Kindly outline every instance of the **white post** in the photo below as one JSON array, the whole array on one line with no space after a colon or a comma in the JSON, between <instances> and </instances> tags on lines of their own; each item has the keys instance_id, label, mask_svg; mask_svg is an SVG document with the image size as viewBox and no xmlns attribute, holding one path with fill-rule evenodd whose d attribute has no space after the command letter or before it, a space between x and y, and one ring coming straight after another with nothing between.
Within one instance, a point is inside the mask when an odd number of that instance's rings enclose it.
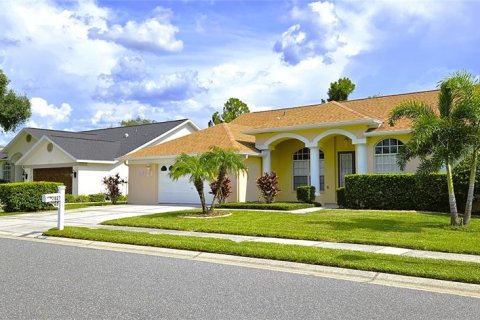
<instances>
[{"instance_id":1,"label":"white post","mask_svg":"<svg viewBox=\"0 0 480 320\"><path fill-rule=\"evenodd\" d=\"M65 191L66 187L64 186L58 186L58 192L60 195L60 200L58 206L58 217L57 226L59 230L63 230L64 228L64 223L65 203Z\"/></svg>"},{"instance_id":2,"label":"white post","mask_svg":"<svg viewBox=\"0 0 480 320\"><path fill-rule=\"evenodd\" d=\"M368 170L367 169L367 144L365 143L355 144L356 152L356 164L357 168L356 173L361 174L366 174Z\"/></svg>"},{"instance_id":3,"label":"white post","mask_svg":"<svg viewBox=\"0 0 480 320\"><path fill-rule=\"evenodd\" d=\"M310 177L311 181L310 185L315 187L315 193L317 196L320 195L320 188L319 167L319 150L318 146L314 146L316 147L309 147L310 151Z\"/></svg>"},{"instance_id":4,"label":"white post","mask_svg":"<svg viewBox=\"0 0 480 320\"><path fill-rule=\"evenodd\" d=\"M271 150L267 149L268 150L262 150L262 173L270 173L271 171Z\"/></svg>"}]
</instances>

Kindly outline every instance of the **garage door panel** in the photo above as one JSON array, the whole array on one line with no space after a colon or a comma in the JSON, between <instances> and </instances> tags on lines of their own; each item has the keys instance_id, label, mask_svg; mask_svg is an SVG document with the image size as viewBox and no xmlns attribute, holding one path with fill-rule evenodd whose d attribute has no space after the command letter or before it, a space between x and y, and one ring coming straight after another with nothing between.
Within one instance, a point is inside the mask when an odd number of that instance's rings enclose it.
<instances>
[{"instance_id":1,"label":"garage door panel","mask_svg":"<svg viewBox=\"0 0 480 320\"><path fill-rule=\"evenodd\" d=\"M63 183L66 187L66 193L72 194L72 167L64 167L60 168L47 168L33 169L33 181L43 181Z\"/></svg>"},{"instance_id":2,"label":"garage door panel","mask_svg":"<svg viewBox=\"0 0 480 320\"><path fill-rule=\"evenodd\" d=\"M188 177L183 177L176 181L174 181L168 176L168 172L159 172L159 184L158 191L159 189L158 199L159 203L172 203L199 204L200 200L197 192L192 182L190 182ZM205 183L205 196L207 203L211 202L213 196L208 193L210 190L208 183Z\"/></svg>"}]
</instances>

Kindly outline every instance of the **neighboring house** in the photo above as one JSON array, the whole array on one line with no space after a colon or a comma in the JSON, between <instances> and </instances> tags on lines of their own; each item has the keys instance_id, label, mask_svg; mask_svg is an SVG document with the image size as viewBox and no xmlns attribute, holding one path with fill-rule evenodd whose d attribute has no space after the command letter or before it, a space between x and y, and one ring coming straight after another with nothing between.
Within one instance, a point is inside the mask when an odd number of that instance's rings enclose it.
<instances>
[{"instance_id":1,"label":"neighboring house","mask_svg":"<svg viewBox=\"0 0 480 320\"><path fill-rule=\"evenodd\" d=\"M388 126L388 116L392 109L401 102L408 100L421 100L432 106L438 102L438 90L421 92L384 96L340 102L336 102L244 114L228 124L217 125L165 143L140 150L126 156L130 172L129 195L129 203L195 203L199 200L192 185L187 178L174 182L168 176L168 171L179 153L196 154L206 151L212 146L237 149L244 159L248 167L248 173L235 177L231 177L234 191L229 201L255 201L259 199L256 183L256 179L264 172L276 172L279 178L279 187L281 191L278 197L280 201L296 201L296 187L303 185L314 185L318 194L316 200L324 204L336 204L336 190L344 185L345 176L352 173L388 173L401 172L397 164L398 149L409 139L410 122L402 119L393 127ZM417 167L417 162L409 162L404 172L414 172Z\"/></svg>"},{"instance_id":2,"label":"neighboring house","mask_svg":"<svg viewBox=\"0 0 480 320\"><path fill-rule=\"evenodd\" d=\"M75 195L101 193L106 191L102 181L103 177L118 173L128 181L128 169L121 157L145 147L151 146L184 136L200 129L190 120L171 121L125 127L118 127L78 132L74 132L29 128L22 129L2 151L0 157L0 178L9 181L52 181L65 183L67 192Z\"/></svg>"}]
</instances>

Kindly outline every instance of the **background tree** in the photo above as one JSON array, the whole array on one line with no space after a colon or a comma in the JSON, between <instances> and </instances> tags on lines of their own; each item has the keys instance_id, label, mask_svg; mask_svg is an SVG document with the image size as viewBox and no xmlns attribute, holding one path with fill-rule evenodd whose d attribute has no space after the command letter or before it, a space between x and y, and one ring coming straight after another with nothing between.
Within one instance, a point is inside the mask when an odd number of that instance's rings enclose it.
<instances>
[{"instance_id":1,"label":"background tree","mask_svg":"<svg viewBox=\"0 0 480 320\"><path fill-rule=\"evenodd\" d=\"M412 123L411 139L399 150L399 165L403 169L408 161L419 156L420 162L418 170L419 174L424 174L439 171L442 166L446 167L451 220L451 225L458 225L459 221L452 175L452 166L465 153L466 133L465 128L457 107L457 100L452 87L453 82L451 78L447 78L439 83L440 91L438 99L438 113L423 101L407 101L395 107L390 115L389 120L391 127L399 120L403 118L410 119Z\"/></svg>"},{"instance_id":2,"label":"background tree","mask_svg":"<svg viewBox=\"0 0 480 320\"><path fill-rule=\"evenodd\" d=\"M236 98L230 98L224 105L223 112L220 116L220 112L216 112L212 115L212 119L209 121L208 126L210 127L222 123L228 123L232 121L242 114L251 112L250 111L247 104L240 100Z\"/></svg>"},{"instance_id":3,"label":"background tree","mask_svg":"<svg viewBox=\"0 0 480 320\"><path fill-rule=\"evenodd\" d=\"M130 126L146 124L154 123L157 121L139 117L141 116L137 116L137 118L129 120L123 120L119 123L120 125L125 127Z\"/></svg>"},{"instance_id":4,"label":"background tree","mask_svg":"<svg viewBox=\"0 0 480 320\"><path fill-rule=\"evenodd\" d=\"M29 99L25 96L16 94L13 90L8 88L10 81L0 68L0 126L4 132L15 131L18 126L26 122L31 117L31 105Z\"/></svg>"},{"instance_id":5,"label":"background tree","mask_svg":"<svg viewBox=\"0 0 480 320\"><path fill-rule=\"evenodd\" d=\"M328 92L328 97L327 101L343 101L348 100L348 96L353 92L355 88L355 85L349 78L345 77L341 78L335 82L330 83L330 86Z\"/></svg>"},{"instance_id":6,"label":"background tree","mask_svg":"<svg viewBox=\"0 0 480 320\"><path fill-rule=\"evenodd\" d=\"M105 186L107 193L108 196L113 204L116 204L118 200L122 195L121 191L120 190L120 185L125 184L127 181L120 177L119 173L115 174L116 175L105 177L103 179L103 183Z\"/></svg>"}]
</instances>

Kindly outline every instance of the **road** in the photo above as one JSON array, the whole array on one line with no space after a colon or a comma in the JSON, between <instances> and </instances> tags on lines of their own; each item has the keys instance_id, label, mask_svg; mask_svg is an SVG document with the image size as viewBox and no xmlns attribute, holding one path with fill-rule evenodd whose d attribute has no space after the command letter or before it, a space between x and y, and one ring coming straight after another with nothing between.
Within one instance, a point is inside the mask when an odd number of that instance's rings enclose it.
<instances>
[{"instance_id":1,"label":"road","mask_svg":"<svg viewBox=\"0 0 480 320\"><path fill-rule=\"evenodd\" d=\"M0 250L2 254L0 262L0 319L225 319L463 319L478 319L480 314L480 299L333 279L273 271L187 260L66 246L0 238Z\"/></svg>"}]
</instances>

